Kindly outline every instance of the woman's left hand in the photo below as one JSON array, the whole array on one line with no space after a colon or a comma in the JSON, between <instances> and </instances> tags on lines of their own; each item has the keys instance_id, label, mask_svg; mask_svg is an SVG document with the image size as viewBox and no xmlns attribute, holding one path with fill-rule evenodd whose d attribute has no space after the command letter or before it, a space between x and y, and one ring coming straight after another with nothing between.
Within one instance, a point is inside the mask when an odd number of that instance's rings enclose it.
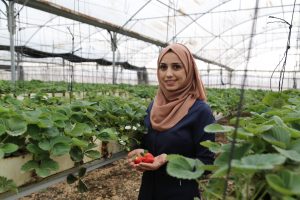
<instances>
[{"instance_id":1,"label":"woman's left hand","mask_svg":"<svg viewBox=\"0 0 300 200\"><path fill-rule=\"evenodd\" d=\"M139 171L142 172L146 171L151 170L151 171L156 170L166 163L167 161L167 154L162 154L158 156L157 155L154 159L154 162L152 163L148 163L142 162L138 164L134 164L134 168Z\"/></svg>"}]
</instances>

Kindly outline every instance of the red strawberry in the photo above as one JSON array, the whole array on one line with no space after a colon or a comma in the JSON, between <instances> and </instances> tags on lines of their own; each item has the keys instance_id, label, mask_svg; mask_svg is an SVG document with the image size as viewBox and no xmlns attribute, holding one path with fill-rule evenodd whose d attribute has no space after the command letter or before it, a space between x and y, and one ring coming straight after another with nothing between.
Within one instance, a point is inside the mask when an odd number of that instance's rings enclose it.
<instances>
[{"instance_id":1,"label":"red strawberry","mask_svg":"<svg viewBox=\"0 0 300 200\"><path fill-rule=\"evenodd\" d=\"M141 163L143 161L143 157L139 156L136 156L134 160L134 163L137 164Z\"/></svg>"},{"instance_id":2,"label":"red strawberry","mask_svg":"<svg viewBox=\"0 0 300 200\"><path fill-rule=\"evenodd\" d=\"M144 157L143 162L148 163L153 163L154 161L154 157Z\"/></svg>"},{"instance_id":3,"label":"red strawberry","mask_svg":"<svg viewBox=\"0 0 300 200\"><path fill-rule=\"evenodd\" d=\"M150 153L148 152L144 154L144 157L150 157L154 158L154 156Z\"/></svg>"},{"instance_id":4,"label":"red strawberry","mask_svg":"<svg viewBox=\"0 0 300 200\"><path fill-rule=\"evenodd\" d=\"M142 161L146 163L153 163L154 161L154 156L150 153L145 153Z\"/></svg>"}]
</instances>

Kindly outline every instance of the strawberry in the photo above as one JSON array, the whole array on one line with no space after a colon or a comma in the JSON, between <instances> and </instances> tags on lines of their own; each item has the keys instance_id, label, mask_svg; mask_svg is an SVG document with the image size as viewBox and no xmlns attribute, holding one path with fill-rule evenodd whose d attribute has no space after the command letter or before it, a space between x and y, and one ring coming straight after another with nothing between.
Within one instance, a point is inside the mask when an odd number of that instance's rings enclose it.
<instances>
[{"instance_id":1,"label":"strawberry","mask_svg":"<svg viewBox=\"0 0 300 200\"><path fill-rule=\"evenodd\" d=\"M153 163L154 161L154 157L144 157L143 160L143 162L148 163Z\"/></svg>"},{"instance_id":2,"label":"strawberry","mask_svg":"<svg viewBox=\"0 0 300 200\"><path fill-rule=\"evenodd\" d=\"M144 154L144 157L150 157L154 158L154 156L150 153L148 152Z\"/></svg>"},{"instance_id":3,"label":"strawberry","mask_svg":"<svg viewBox=\"0 0 300 200\"><path fill-rule=\"evenodd\" d=\"M147 152L148 153L145 153L142 161L146 163L153 163L154 161L154 157L151 153Z\"/></svg>"},{"instance_id":4,"label":"strawberry","mask_svg":"<svg viewBox=\"0 0 300 200\"><path fill-rule=\"evenodd\" d=\"M143 161L143 157L141 156L136 156L134 160L134 163L137 164L141 163Z\"/></svg>"}]
</instances>

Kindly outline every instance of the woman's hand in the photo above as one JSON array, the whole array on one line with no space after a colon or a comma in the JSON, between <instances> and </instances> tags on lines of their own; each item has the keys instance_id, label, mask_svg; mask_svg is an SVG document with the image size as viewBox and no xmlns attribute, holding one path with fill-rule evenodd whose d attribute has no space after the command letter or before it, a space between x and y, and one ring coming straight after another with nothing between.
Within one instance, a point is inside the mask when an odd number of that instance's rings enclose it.
<instances>
[{"instance_id":1,"label":"woman's hand","mask_svg":"<svg viewBox=\"0 0 300 200\"><path fill-rule=\"evenodd\" d=\"M142 154L143 152L144 154L144 149L135 149L128 153L127 160L128 164L132 167L135 168L135 164L134 161L136 157L137 156Z\"/></svg>"},{"instance_id":2,"label":"woman's hand","mask_svg":"<svg viewBox=\"0 0 300 200\"><path fill-rule=\"evenodd\" d=\"M141 172L142 172L146 171L151 170L151 171L156 170L166 163L167 161L167 154L161 154L161 155L154 157L154 162L152 163L148 163L142 162L138 164L135 164L135 169Z\"/></svg>"},{"instance_id":3,"label":"woman's hand","mask_svg":"<svg viewBox=\"0 0 300 200\"><path fill-rule=\"evenodd\" d=\"M156 170L166 163L167 161L167 154L162 154L158 156L154 157L154 162L152 163L147 163L143 162L136 164L135 165L134 161L136 157L136 156L141 155L143 152L144 154L144 149L136 149L128 153L128 163L130 166L138 171L143 172L149 170Z\"/></svg>"}]
</instances>

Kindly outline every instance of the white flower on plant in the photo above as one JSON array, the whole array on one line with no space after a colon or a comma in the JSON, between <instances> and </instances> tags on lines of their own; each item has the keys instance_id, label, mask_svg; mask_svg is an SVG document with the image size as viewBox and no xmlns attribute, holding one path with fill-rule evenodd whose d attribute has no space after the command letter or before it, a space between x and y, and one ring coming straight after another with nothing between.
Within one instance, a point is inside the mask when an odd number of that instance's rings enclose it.
<instances>
[{"instance_id":1,"label":"white flower on plant","mask_svg":"<svg viewBox=\"0 0 300 200\"><path fill-rule=\"evenodd\" d=\"M137 130L137 127L133 126L132 128L133 130Z\"/></svg>"},{"instance_id":2,"label":"white flower on plant","mask_svg":"<svg viewBox=\"0 0 300 200\"><path fill-rule=\"evenodd\" d=\"M126 142L122 140L119 140L120 144L122 145L126 145Z\"/></svg>"},{"instance_id":3,"label":"white flower on plant","mask_svg":"<svg viewBox=\"0 0 300 200\"><path fill-rule=\"evenodd\" d=\"M136 124L138 128L139 127L142 126L138 123Z\"/></svg>"},{"instance_id":4,"label":"white flower on plant","mask_svg":"<svg viewBox=\"0 0 300 200\"><path fill-rule=\"evenodd\" d=\"M128 125L126 126L125 127L126 130L130 130L131 128L132 127Z\"/></svg>"}]
</instances>

